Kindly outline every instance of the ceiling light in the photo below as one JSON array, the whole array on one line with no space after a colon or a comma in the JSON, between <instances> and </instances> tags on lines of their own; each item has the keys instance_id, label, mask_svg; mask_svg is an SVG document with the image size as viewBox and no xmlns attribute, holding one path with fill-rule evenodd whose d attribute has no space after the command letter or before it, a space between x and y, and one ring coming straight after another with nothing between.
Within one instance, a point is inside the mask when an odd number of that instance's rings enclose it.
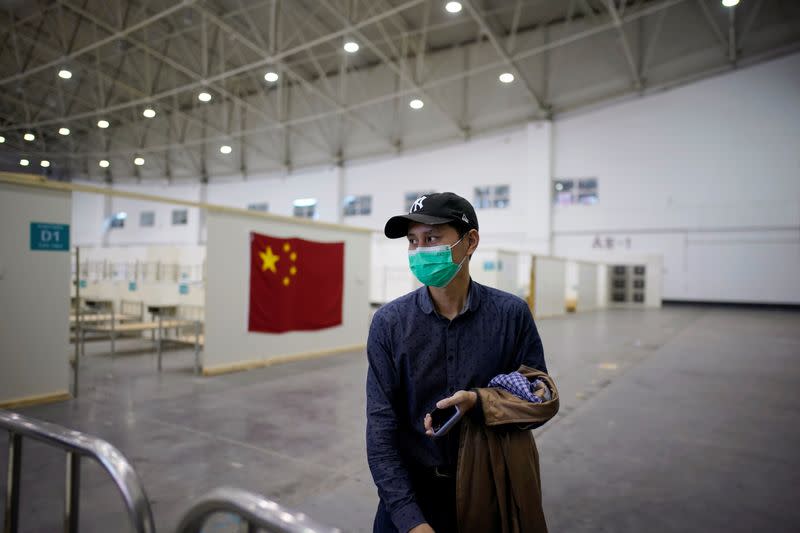
<instances>
[{"instance_id":1,"label":"ceiling light","mask_svg":"<svg viewBox=\"0 0 800 533\"><path fill-rule=\"evenodd\" d=\"M5 143L5 137L1 135L0 136L0 144Z\"/></svg>"},{"instance_id":2,"label":"ceiling light","mask_svg":"<svg viewBox=\"0 0 800 533\"><path fill-rule=\"evenodd\" d=\"M23 139L30 142L35 140L35 135L32 133L28 132L23 135Z\"/></svg>"},{"instance_id":3,"label":"ceiling light","mask_svg":"<svg viewBox=\"0 0 800 533\"><path fill-rule=\"evenodd\" d=\"M72 76L72 72L66 69L62 69L58 71L58 76L63 79L67 80L71 78Z\"/></svg>"},{"instance_id":4,"label":"ceiling light","mask_svg":"<svg viewBox=\"0 0 800 533\"><path fill-rule=\"evenodd\" d=\"M513 82L515 78L513 74L508 72L506 72L499 75L499 80L503 83L509 83Z\"/></svg>"},{"instance_id":5,"label":"ceiling light","mask_svg":"<svg viewBox=\"0 0 800 533\"><path fill-rule=\"evenodd\" d=\"M279 79L279 75L276 72L270 71L264 75L264 79L268 82L272 83L277 81Z\"/></svg>"},{"instance_id":6,"label":"ceiling light","mask_svg":"<svg viewBox=\"0 0 800 533\"><path fill-rule=\"evenodd\" d=\"M352 41L349 41L344 44L344 50L349 53L354 53L358 51L360 47L359 46L356 42Z\"/></svg>"},{"instance_id":7,"label":"ceiling light","mask_svg":"<svg viewBox=\"0 0 800 533\"><path fill-rule=\"evenodd\" d=\"M22 166L28 166L29 164L29 160L25 159L21 159L19 163Z\"/></svg>"},{"instance_id":8,"label":"ceiling light","mask_svg":"<svg viewBox=\"0 0 800 533\"><path fill-rule=\"evenodd\" d=\"M102 129L105 129L109 127L110 125L110 123L106 120L102 119L97 122L97 126Z\"/></svg>"},{"instance_id":9,"label":"ceiling light","mask_svg":"<svg viewBox=\"0 0 800 533\"><path fill-rule=\"evenodd\" d=\"M101 168L107 168L111 165L110 164L108 160L100 160L99 163L98 163Z\"/></svg>"},{"instance_id":10,"label":"ceiling light","mask_svg":"<svg viewBox=\"0 0 800 533\"><path fill-rule=\"evenodd\" d=\"M733 7L739 4L739 0L722 0L722 5L725 7Z\"/></svg>"},{"instance_id":11,"label":"ceiling light","mask_svg":"<svg viewBox=\"0 0 800 533\"><path fill-rule=\"evenodd\" d=\"M211 101L212 97L210 93L206 92L202 92L198 94L198 99L202 102L207 102Z\"/></svg>"},{"instance_id":12,"label":"ceiling light","mask_svg":"<svg viewBox=\"0 0 800 533\"><path fill-rule=\"evenodd\" d=\"M143 110L143 116L147 118L154 118L156 115L156 111L151 108L147 108Z\"/></svg>"},{"instance_id":13,"label":"ceiling light","mask_svg":"<svg viewBox=\"0 0 800 533\"><path fill-rule=\"evenodd\" d=\"M144 158L140 157L136 157L134 160L134 164L138 166L140 166L144 165L145 162Z\"/></svg>"},{"instance_id":14,"label":"ceiling light","mask_svg":"<svg viewBox=\"0 0 800 533\"><path fill-rule=\"evenodd\" d=\"M47 160L42 160L40 163L41 167L46 168L50 167L50 162Z\"/></svg>"},{"instance_id":15,"label":"ceiling light","mask_svg":"<svg viewBox=\"0 0 800 533\"><path fill-rule=\"evenodd\" d=\"M445 5L445 9L450 13L454 13L452 14L458 13L462 10L462 6L460 2L454 1L450 1Z\"/></svg>"},{"instance_id":16,"label":"ceiling light","mask_svg":"<svg viewBox=\"0 0 800 533\"><path fill-rule=\"evenodd\" d=\"M409 102L409 106L413 109L417 110L422 108L424 106L424 102L422 100L418 99L414 99Z\"/></svg>"},{"instance_id":17,"label":"ceiling light","mask_svg":"<svg viewBox=\"0 0 800 533\"><path fill-rule=\"evenodd\" d=\"M66 127L61 127L58 131L59 134L63 136L66 136L70 134L70 129Z\"/></svg>"},{"instance_id":18,"label":"ceiling light","mask_svg":"<svg viewBox=\"0 0 800 533\"><path fill-rule=\"evenodd\" d=\"M228 145L222 145L219 150L223 154L230 154L232 151L232 147Z\"/></svg>"}]
</instances>

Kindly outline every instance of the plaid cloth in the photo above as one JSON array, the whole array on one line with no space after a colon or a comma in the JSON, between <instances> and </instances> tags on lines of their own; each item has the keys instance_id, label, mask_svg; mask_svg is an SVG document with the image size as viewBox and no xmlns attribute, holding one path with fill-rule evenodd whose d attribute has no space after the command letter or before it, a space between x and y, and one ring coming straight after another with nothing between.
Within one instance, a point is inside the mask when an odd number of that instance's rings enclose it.
<instances>
[{"instance_id":1,"label":"plaid cloth","mask_svg":"<svg viewBox=\"0 0 800 533\"><path fill-rule=\"evenodd\" d=\"M501 388L515 395L520 398L527 400L533 403L540 403L551 400L551 393L545 384L539 378L531 383L523 375L518 372L513 372L508 374L501 374L496 376L489 382L488 387L494 387ZM534 391L540 388L544 388L545 392L544 399L534 395Z\"/></svg>"}]
</instances>

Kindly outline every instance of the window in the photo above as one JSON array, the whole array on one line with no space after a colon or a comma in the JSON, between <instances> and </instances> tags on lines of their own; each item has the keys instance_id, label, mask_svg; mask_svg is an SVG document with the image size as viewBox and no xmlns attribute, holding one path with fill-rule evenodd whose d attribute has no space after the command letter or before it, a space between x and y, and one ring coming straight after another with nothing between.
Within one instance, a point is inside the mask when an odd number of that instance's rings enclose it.
<instances>
[{"instance_id":1,"label":"window","mask_svg":"<svg viewBox=\"0 0 800 533\"><path fill-rule=\"evenodd\" d=\"M363 196L347 196L344 201L343 212L344 216L367 215L371 214L371 196L367 195Z\"/></svg>"},{"instance_id":2,"label":"window","mask_svg":"<svg viewBox=\"0 0 800 533\"><path fill-rule=\"evenodd\" d=\"M555 205L564 205L577 204L592 205L598 203L598 182L597 178L581 178L577 179L558 179L554 180L553 185L554 189L553 194L553 201Z\"/></svg>"},{"instance_id":3,"label":"window","mask_svg":"<svg viewBox=\"0 0 800 533\"><path fill-rule=\"evenodd\" d=\"M433 194L433 191L423 191L421 192L407 192L405 195L405 211L410 212L412 206L417 199L421 197L426 195Z\"/></svg>"},{"instance_id":4,"label":"window","mask_svg":"<svg viewBox=\"0 0 800 533\"><path fill-rule=\"evenodd\" d=\"M510 187L506 185L474 187L474 207L479 209L484 208L507 208L510 204Z\"/></svg>"},{"instance_id":5,"label":"window","mask_svg":"<svg viewBox=\"0 0 800 533\"><path fill-rule=\"evenodd\" d=\"M110 228L124 228L125 224L125 221L127 217L127 213L123 212L116 213L110 218L109 223Z\"/></svg>"},{"instance_id":6,"label":"window","mask_svg":"<svg viewBox=\"0 0 800 533\"><path fill-rule=\"evenodd\" d=\"M140 214L140 227L153 227L155 220L155 211L142 211Z\"/></svg>"},{"instance_id":7,"label":"window","mask_svg":"<svg viewBox=\"0 0 800 533\"><path fill-rule=\"evenodd\" d=\"M186 225L188 222L188 210L184 209L173 209L172 212L172 225Z\"/></svg>"},{"instance_id":8,"label":"window","mask_svg":"<svg viewBox=\"0 0 800 533\"><path fill-rule=\"evenodd\" d=\"M316 211L317 199L313 198L305 198L303 199L298 199L293 202L293 215L296 217L303 218L316 219L317 215Z\"/></svg>"},{"instance_id":9,"label":"window","mask_svg":"<svg viewBox=\"0 0 800 533\"><path fill-rule=\"evenodd\" d=\"M474 187L474 197L473 206L477 209L489 207L490 187Z\"/></svg>"},{"instance_id":10,"label":"window","mask_svg":"<svg viewBox=\"0 0 800 533\"><path fill-rule=\"evenodd\" d=\"M597 203L598 199L598 184L596 178L589 178L587 179L582 179L578 180L578 203L590 205Z\"/></svg>"},{"instance_id":11,"label":"window","mask_svg":"<svg viewBox=\"0 0 800 533\"><path fill-rule=\"evenodd\" d=\"M268 203L264 202L260 203L256 203L248 204L247 209L250 210L262 212L268 212L269 208Z\"/></svg>"}]
</instances>

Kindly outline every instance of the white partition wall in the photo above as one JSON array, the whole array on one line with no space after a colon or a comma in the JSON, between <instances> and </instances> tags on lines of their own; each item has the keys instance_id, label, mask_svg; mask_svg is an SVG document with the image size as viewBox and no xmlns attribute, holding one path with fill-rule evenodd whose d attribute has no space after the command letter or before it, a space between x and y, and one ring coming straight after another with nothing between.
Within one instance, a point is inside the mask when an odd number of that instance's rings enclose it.
<instances>
[{"instance_id":1,"label":"white partition wall","mask_svg":"<svg viewBox=\"0 0 800 533\"><path fill-rule=\"evenodd\" d=\"M372 252L371 275L370 302L382 304L408 293L421 286L409 269L407 252L408 244L407 239L389 239L381 232L372 233Z\"/></svg>"},{"instance_id":2,"label":"white partition wall","mask_svg":"<svg viewBox=\"0 0 800 533\"><path fill-rule=\"evenodd\" d=\"M473 255L470 264L470 274L473 280L481 284L496 288L524 298L527 292L525 286L521 284L518 276L519 260L519 253L514 251L481 248L479 247Z\"/></svg>"},{"instance_id":3,"label":"white partition wall","mask_svg":"<svg viewBox=\"0 0 800 533\"><path fill-rule=\"evenodd\" d=\"M241 210L212 210L208 212L207 269L205 344L202 363L204 375L249 368L308 356L363 349L368 332L370 275L370 247L371 235L369 231L337 225L312 223L281 217L256 214ZM274 334L248 332L248 322L250 263L250 232L255 232L278 238L299 238L321 242L344 242L344 280L342 325L315 331L296 331Z\"/></svg>"},{"instance_id":4,"label":"white partition wall","mask_svg":"<svg viewBox=\"0 0 800 533\"><path fill-rule=\"evenodd\" d=\"M565 294L564 296L566 308L571 311L576 311L577 306L579 283L579 267L577 262L572 260L566 260L565 265Z\"/></svg>"},{"instance_id":5,"label":"white partition wall","mask_svg":"<svg viewBox=\"0 0 800 533\"><path fill-rule=\"evenodd\" d=\"M576 309L578 312L594 310L598 308L597 269L597 264L586 262L577 262L578 274L577 305Z\"/></svg>"},{"instance_id":6,"label":"white partition wall","mask_svg":"<svg viewBox=\"0 0 800 533\"><path fill-rule=\"evenodd\" d=\"M608 265L600 263L596 265L595 275L596 283L596 297L597 307L603 309L608 307L609 290L608 287L609 280Z\"/></svg>"},{"instance_id":7,"label":"white partition wall","mask_svg":"<svg viewBox=\"0 0 800 533\"><path fill-rule=\"evenodd\" d=\"M37 241L55 240L55 228L49 230L43 226L36 226L40 230L33 230L32 224L66 225L70 223L70 193L66 192L0 183L0 406L10 406L68 398L69 378L69 307L70 255L68 242L63 250L41 250ZM59 232L59 241L69 234ZM42 231L49 232L43 239Z\"/></svg>"},{"instance_id":8,"label":"white partition wall","mask_svg":"<svg viewBox=\"0 0 800 533\"><path fill-rule=\"evenodd\" d=\"M517 252L505 250L498 250L497 255L498 270L497 275L497 288L519 296L524 297L522 290L518 283L518 275L517 270L519 261Z\"/></svg>"},{"instance_id":9,"label":"white partition wall","mask_svg":"<svg viewBox=\"0 0 800 533\"><path fill-rule=\"evenodd\" d=\"M535 318L542 318L565 315L566 260L546 257L535 256L532 263L533 297L533 313Z\"/></svg>"}]
</instances>

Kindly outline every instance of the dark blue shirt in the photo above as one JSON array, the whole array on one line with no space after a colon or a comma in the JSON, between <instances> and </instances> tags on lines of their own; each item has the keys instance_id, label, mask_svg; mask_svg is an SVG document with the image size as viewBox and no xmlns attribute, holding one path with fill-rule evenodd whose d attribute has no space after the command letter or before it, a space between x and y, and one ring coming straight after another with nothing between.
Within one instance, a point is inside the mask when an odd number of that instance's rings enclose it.
<instances>
[{"instance_id":1,"label":"dark blue shirt","mask_svg":"<svg viewBox=\"0 0 800 533\"><path fill-rule=\"evenodd\" d=\"M424 433L423 417L433 410L437 402L457 391L486 386L494 376L516 371L522 364L546 372L542 343L526 302L516 296L471 281L465 310L451 321L437 313L427 287L422 287L377 309L371 324L367 348L369 364L367 379L367 451L369 466L380 496L400 532L405 532L425 521L415 498L409 478L409 468L455 465L458 451L458 427L445 438L433 440Z\"/></svg>"}]
</instances>

